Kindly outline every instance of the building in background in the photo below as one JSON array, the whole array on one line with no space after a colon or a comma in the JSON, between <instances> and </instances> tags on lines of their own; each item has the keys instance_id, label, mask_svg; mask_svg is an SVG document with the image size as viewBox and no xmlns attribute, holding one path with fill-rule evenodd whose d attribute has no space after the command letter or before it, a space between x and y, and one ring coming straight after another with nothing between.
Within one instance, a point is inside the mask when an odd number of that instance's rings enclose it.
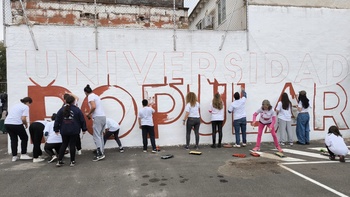
<instances>
[{"instance_id":1,"label":"building in background","mask_svg":"<svg viewBox=\"0 0 350 197\"><path fill-rule=\"evenodd\" d=\"M174 28L174 15L176 28L181 29L188 29L188 8L184 8L184 0L164 0L160 1L148 0L96 0L96 10L94 0L72 0L68 1L62 0L27 0L23 1L23 8L20 0L10 1L11 16L7 16L7 25L17 25L26 24L26 19L28 19L28 25L58 25L81 26L117 27L124 28L149 28L158 29L156 28L169 29Z\"/></svg>"}]
</instances>

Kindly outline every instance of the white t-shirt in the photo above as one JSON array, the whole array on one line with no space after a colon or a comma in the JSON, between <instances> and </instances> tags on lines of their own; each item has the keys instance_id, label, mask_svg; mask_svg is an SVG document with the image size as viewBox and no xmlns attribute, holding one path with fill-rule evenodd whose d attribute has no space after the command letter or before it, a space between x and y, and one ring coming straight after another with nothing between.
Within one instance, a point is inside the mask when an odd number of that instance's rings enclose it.
<instances>
[{"instance_id":1,"label":"white t-shirt","mask_svg":"<svg viewBox=\"0 0 350 197\"><path fill-rule=\"evenodd\" d=\"M140 109L140 110L138 114L138 115L141 120L141 125L144 126L154 126L153 121L153 113L156 111L152 108L147 106Z\"/></svg>"},{"instance_id":2,"label":"white t-shirt","mask_svg":"<svg viewBox=\"0 0 350 197\"><path fill-rule=\"evenodd\" d=\"M246 101L246 97L243 97L238 100L233 101L230 106L228 110L229 112L233 112L234 118L234 120L236 120L246 117L245 105Z\"/></svg>"},{"instance_id":3,"label":"white t-shirt","mask_svg":"<svg viewBox=\"0 0 350 197\"><path fill-rule=\"evenodd\" d=\"M22 103L17 103L19 104L14 105L9 111L8 115L5 120L4 123L6 124L19 125L23 124L21 117L24 116L28 117L29 115L29 107L26 105Z\"/></svg>"},{"instance_id":4,"label":"white t-shirt","mask_svg":"<svg viewBox=\"0 0 350 197\"><path fill-rule=\"evenodd\" d=\"M114 121L113 119L107 118L106 119L106 124L105 129L109 129L109 132L114 132L120 129L120 127L118 123L119 122Z\"/></svg>"},{"instance_id":5,"label":"white t-shirt","mask_svg":"<svg viewBox=\"0 0 350 197\"><path fill-rule=\"evenodd\" d=\"M59 132L57 135L54 131L53 126L54 128L54 122L56 121L50 121L52 122L47 122L47 125L46 123L43 133L44 131L44 136L46 131L47 133L48 131L48 135L47 138L46 143L62 143L62 138Z\"/></svg>"},{"instance_id":6,"label":"white t-shirt","mask_svg":"<svg viewBox=\"0 0 350 197\"><path fill-rule=\"evenodd\" d=\"M198 102L196 102L195 106L192 107L190 103L187 103L185 107L185 112L189 112L188 118L189 117L194 118L198 118L200 117L199 110L200 106Z\"/></svg>"},{"instance_id":7,"label":"white t-shirt","mask_svg":"<svg viewBox=\"0 0 350 197\"><path fill-rule=\"evenodd\" d=\"M301 100L300 102L299 100L298 107L302 109L301 110L299 113L302 113L309 112L310 107L311 109L311 104L309 100L309 107L307 108L303 108Z\"/></svg>"},{"instance_id":8,"label":"white t-shirt","mask_svg":"<svg viewBox=\"0 0 350 197\"><path fill-rule=\"evenodd\" d=\"M261 115L260 116L259 121L264 124L268 124L272 123L272 117L275 116L275 111L273 109L269 110L263 110L260 108L255 112Z\"/></svg>"},{"instance_id":9,"label":"white t-shirt","mask_svg":"<svg viewBox=\"0 0 350 197\"><path fill-rule=\"evenodd\" d=\"M283 109L282 104L282 103L280 100L277 105L276 110L278 113L278 118L285 121L291 121L291 116L292 116L291 112L291 108L290 107L292 106L289 106L287 110Z\"/></svg>"},{"instance_id":10,"label":"white t-shirt","mask_svg":"<svg viewBox=\"0 0 350 197\"><path fill-rule=\"evenodd\" d=\"M92 117L103 116L105 116L104 110L102 104L100 97L93 93L91 93L90 95L89 93L88 100L90 109L91 107L90 101L94 101L96 106L95 110L92 114Z\"/></svg>"},{"instance_id":11,"label":"white t-shirt","mask_svg":"<svg viewBox=\"0 0 350 197\"><path fill-rule=\"evenodd\" d=\"M349 150L345 143L343 138L341 136L337 136L332 133L330 134L327 133L325 139L325 143L332 152L336 155L346 155L349 151Z\"/></svg>"},{"instance_id":12,"label":"white t-shirt","mask_svg":"<svg viewBox=\"0 0 350 197\"><path fill-rule=\"evenodd\" d=\"M220 109L214 108L212 105L212 103L210 107L211 111L211 121L223 121L224 119L224 108Z\"/></svg>"}]
</instances>

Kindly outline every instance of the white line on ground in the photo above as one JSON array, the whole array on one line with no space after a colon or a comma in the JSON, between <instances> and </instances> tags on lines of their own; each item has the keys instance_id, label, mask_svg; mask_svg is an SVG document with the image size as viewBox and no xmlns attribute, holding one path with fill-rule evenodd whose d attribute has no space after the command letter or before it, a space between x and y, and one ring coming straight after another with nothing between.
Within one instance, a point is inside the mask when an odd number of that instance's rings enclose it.
<instances>
[{"instance_id":1,"label":"white line on ground","mask_svg":"<svg viewBox=\"0 0 350 197\"><path fill-rule=\"evenodd\" d=\"M278 164L278 165L292 173L313 183L333 193L339 196L344 197L348 197L348 196L329 187L319 182L304 175L291 169L287 167L282 164Z\"/></svg>"},{"instance_id":2,"label":"white line on ground","mask_svg":"<svg viewBox=\"0 0 350 197\"><path fill-rule=\"evenodd\" d=\"M296 150L290 149L283 149L284 154L285 153L289 153L301 155L306 156L317 158L324 159L329 159L329 158L325 156L318 153L314 153L303 151Z\"/></svg>"},{"instance_id":3,"label":"white line on ground","mask_svg":"<svg viewBox=\"0 0 350 197\"><path fill-rule=\"evenodd\" d=\"M256 152L261 155L260 156L265 158L279 160L287 162L297 162L306 161L306 160L290 157L284 157L282 158L274 154L262 152Z\"/></svg>"},{"instance_id":4,"label":"white line on ground","mask_svg":"<svg viewBox=\"0 0 350 197\"><path fill-rule=\"evenodd\" d=\"M326 151L328 150L324 147L315 147L313 148L309 148L307 149L320 151L322 149ZM349 153L346 155L350 155L350 150ZM350 146L347 147L350 148Z\"/></svg>"}]
</instances>

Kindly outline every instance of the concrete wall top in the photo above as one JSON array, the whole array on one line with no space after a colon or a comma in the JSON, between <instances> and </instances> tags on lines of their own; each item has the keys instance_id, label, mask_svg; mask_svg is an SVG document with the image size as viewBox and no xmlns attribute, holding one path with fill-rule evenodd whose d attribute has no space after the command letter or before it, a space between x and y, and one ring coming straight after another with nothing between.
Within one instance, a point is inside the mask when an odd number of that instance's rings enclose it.
<instances>
[{"instance_id":1,"label":"concrete wall top","mask_svg":"<svg viewBox=\"0 0 350 197\"><path fill-rule=\"evenodd\" d=\"M328 8L345 9L350 9L350 1L346 0L311 0L303 1L285 0L248 0L249 5L260 5L279 6L283 6L302 7L310 7L317 8L324 7Z\"/></svg>"}]
</instances>

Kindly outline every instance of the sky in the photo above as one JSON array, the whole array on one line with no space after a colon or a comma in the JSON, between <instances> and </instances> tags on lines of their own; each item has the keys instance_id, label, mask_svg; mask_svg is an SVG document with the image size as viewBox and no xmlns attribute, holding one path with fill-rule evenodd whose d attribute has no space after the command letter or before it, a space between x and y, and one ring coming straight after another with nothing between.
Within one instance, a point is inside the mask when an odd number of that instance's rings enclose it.
<instances>
[{"instance_id":1,"label":"sky","mask_svg":"<svg viewBox=\"0 0 350 197\"><path fill-rule=\"evenodd\" d=\"M198 2L200 0L184 0L184 5L185 7L189 7L188 15L190 15L190 14ZM3 32L4 34L3 30L3 26L2 28L3 22L3 8L2 10L3 3L0 3L0 22L1 26L0 31L0 40L3 40L4 39Z\"/></svg>"}]
</instances>

